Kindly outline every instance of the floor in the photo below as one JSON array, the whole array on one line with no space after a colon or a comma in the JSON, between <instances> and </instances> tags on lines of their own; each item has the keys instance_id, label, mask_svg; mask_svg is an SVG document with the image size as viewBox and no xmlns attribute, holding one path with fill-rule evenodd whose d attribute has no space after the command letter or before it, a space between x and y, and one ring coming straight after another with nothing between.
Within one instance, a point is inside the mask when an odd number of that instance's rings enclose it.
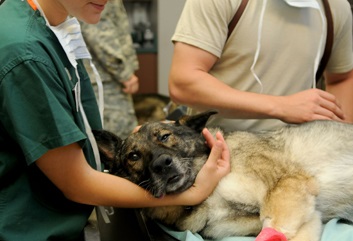
<instances>
[{"instance_id":1,"label":"floor","mask_svg":"<svg viewBox=\"0 0 353 241\"><path fill-rule=\"evenodd\" d=\"M85 240L86 241L100 241L100 235L98 227L97 220L96 216L95 211L93 211L84 230Z\"/></svg>"}]
</instances>

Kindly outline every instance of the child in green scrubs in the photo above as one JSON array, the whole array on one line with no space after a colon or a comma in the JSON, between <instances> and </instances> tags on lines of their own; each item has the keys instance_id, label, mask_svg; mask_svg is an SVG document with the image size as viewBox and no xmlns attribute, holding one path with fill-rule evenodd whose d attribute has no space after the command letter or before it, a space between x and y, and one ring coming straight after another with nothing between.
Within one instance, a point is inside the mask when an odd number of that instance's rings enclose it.
<instances>
[{"instance_id":1,"label":"child in green scrubs","mask_svg":"<svg viewBox=\"0 0 353 241\"><path fill-rule=\"evenodd\" d=\"M194 205L204 200L213 190L221 178L229 172L229 153L221 134L215 140L208 131L204 132L205 137L212 149L209 159L198 176L193 187L181 194L158 199L146 194L145 190L124 179L95 170L99 165L95 159L95 144L88 139L90 129L102 129L98 106L86 71L74 48L66 46L62 38L66 38L65 33L70 31L72 16L91 24L97 23L107 1L99 0L93 2L86 0L41 0L36 1L5 0L0 7L0 143L0 240L4 241L83 240L82 231L94 206L139 207L170 205ZM80 30L75 35L80 36Z\"/></svg>"}]
</instances>

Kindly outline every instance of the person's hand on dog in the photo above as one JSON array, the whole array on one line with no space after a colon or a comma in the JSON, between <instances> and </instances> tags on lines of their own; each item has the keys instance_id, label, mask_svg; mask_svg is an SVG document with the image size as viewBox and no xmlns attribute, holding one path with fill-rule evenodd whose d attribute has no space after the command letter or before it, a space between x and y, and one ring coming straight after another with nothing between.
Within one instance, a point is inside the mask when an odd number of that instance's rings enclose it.
<instances>
[{"instance_id":1,"label":"person's hand on dog","mask_svg":"<svg viewBox=\"0 0 353 241\"><path fill-rule=\"evenodd\" d=\"M186 191L179 196L185 197L184 205L195 205L200 203L206 199L213 191L221 179L230 172L230 153L227 145L221 133L219 131L216 135L216 140L212 135L206 128L202 132L205 138L207 143L211 149L211 152L207 161L202 168L198 174L195 181L194 185Z\"/></svg>"},{"instance_id":2,"label":"person's hand on dog","mask_svg":"<svg viewBox=\"0 0 353 241\"><path fill-rule=\"evenodd\" d=\"M278 118L287 123L301 123L316 120L329 120L344 121L345 117L340 105L337 100L335 96L325 91L318 89L311 89L287 96L277 97L278 101Z\"/></svg>"}]
</instances>

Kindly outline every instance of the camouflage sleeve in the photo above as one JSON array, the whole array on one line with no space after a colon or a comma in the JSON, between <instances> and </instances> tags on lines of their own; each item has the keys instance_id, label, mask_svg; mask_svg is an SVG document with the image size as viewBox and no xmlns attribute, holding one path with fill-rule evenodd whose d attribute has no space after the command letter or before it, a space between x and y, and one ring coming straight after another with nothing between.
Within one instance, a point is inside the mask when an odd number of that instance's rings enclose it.
<instances>
[{"instance_id":1,"label":"camouflage sleeve","mask_svg":"<svg viewBox=\"0 0 353 241\"><path fill-rule=\"evenodd\" d=\"M121 81L128 80L131 76L138 68L139 66L137 58L136 51L133 46L132 39L130 33L130 28L127 13L121 0L110 0L102 14L100 22L96 24L88 24L82 23L82 32L87 45L92 55L93 61L101 75L103 80L111 79L117 81Z\"/></svg>"}]
</instances>

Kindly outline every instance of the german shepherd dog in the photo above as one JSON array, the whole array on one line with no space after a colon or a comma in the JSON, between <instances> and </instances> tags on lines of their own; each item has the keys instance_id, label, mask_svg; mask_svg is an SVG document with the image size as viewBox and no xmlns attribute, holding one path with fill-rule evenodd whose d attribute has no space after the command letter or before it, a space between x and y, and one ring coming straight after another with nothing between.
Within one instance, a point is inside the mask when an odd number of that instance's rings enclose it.
<instances>
[{"instance_id":1,"label":"german shepherd dog","mask_svg":"<svg viewBox=\"0 0 353 241\"><path fill-rule=\"evenodd\" d=\"M322 223L336 217L352 222L353 218L353 125L330 121L316 121L298 125L289 125L279 130L253 133L240 131L223 134L231 153L231 172L222 179L211 196L199 205L191 207L180 206L149 208L143 210L148 217L181 230L190 230L208 238L220 238L230 236L258 235L263 227L270 227L285 234L287 239L293 241L316 241L320 239ZM207 159L210 151L201 132L210 116L216 113L211 111L192 116L185 116L173 123L152 122L144 125L138 131L122 141L117 136L105 131L94 131L100 149L102 161L107 164L111 173L128 179L150 191L154 196L159 198L163 195L182 192L192 186L198 172ZM215 133L218 129L209 129Z\"/></svg>"}]
</instances>

